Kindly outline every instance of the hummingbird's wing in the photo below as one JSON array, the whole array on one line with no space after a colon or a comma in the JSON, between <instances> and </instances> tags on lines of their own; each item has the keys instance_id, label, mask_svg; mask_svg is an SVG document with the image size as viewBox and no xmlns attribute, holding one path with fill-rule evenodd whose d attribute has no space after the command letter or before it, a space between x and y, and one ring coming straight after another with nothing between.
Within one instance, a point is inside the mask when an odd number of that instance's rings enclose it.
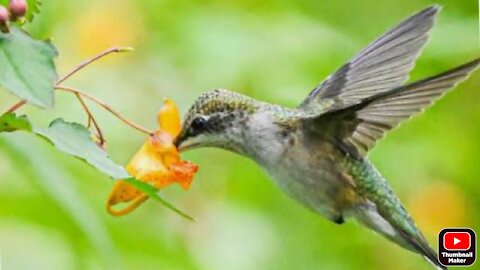
<instances>
[{"instance_id":1,"label":"hummingbird's wing","mask_svg":"<svg viewBox=\"0 0 480 270\"><path fill-rule=\"evenodd\" d=\"M428 32L432 28L435 16L440 8L436 6L431 6L405 20L376 40L363 50L353 59L343 66L314 89L302 103L299 108L311 114L319 115L325 112L339 109L359 103L366 98L398 87L407 79L417 57L428 38Z\"/></svg>"},{"instance_id":2,"label":"hummingbird's wing","mask_svg":"<svg viewBox=\"0 0 480 270\"><path fill-rule=\"evenodd\" d=\"M322 128L321 132L327 136L334 143L342 149L350 154L357 155L365 155L386 132L396 127L399 123L415 114L420 112L426 107L431 104L448 90L467 78L469 74L479 67L480 63L480 57L478 59L438 75L384 92L368 98L361 103L341 110L326 113L312 120L306 121L315 121L315 123L308 123L312 128L316 129Z\"/></svg>"}]
</instances>

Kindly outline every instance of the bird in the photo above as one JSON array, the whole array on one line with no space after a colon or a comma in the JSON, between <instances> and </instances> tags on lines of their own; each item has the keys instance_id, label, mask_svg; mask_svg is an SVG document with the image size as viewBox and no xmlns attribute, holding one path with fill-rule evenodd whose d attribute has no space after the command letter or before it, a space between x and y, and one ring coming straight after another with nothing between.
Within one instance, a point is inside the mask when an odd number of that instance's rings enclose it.
<instances>
[{"instance_id":1,"label":"bird","mask_svg":"<svg viewBox=\"0 0 480 270\"><path fill-rule=\"evenodd\" d=\"M437 260L437 255L398 198L387 181L368 159L368 153L387 132L395 128L402 122L421 112L466 78L480 66L479 58L437 75L413 82L407 82L409 74L427 40L441 6L432 5L409 17L382 35L313 89L299 106L292 108L260 101L239 93L223 89L211 90L199 96L186 113L180 134L174 142L181 152L202 147L213 147L228 150L251 159L258 164L281 190L307 208L335 223L342 224L348 219L353 219L402 247L422 256L437 269L448 269Z\"/></svg>"}]
</instances>

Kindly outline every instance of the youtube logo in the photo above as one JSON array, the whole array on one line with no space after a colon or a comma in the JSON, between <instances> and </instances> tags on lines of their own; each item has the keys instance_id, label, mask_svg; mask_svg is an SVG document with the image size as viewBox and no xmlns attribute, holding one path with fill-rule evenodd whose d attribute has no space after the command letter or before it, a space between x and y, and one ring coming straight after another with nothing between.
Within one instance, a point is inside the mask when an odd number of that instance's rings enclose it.
<instances>
[{"instance_id":1,"label":"youtube logo","mask_svg":"<svg viewBox=\"0 0 480 270\"><path fill-rule=\"evenodd\" d=\"M439 234L438 257L440 263L445 266L468 266L472 265L475 261L476 257L476 234L472 229L468 228L447 228L442 230Z\"/></svg>"},{"instance_id":2,"label":"youtube logo","mask_svg":"<svg viewBox=\"0 0 480 270\"><path fill-rule=\"evenodd\" d=\"M443 238L443 244L445 249L452 251L461 251L470 249L471 245L471 236L469 233L465 232L448 232L444 234Z\"/></svg>"}]
</instances>

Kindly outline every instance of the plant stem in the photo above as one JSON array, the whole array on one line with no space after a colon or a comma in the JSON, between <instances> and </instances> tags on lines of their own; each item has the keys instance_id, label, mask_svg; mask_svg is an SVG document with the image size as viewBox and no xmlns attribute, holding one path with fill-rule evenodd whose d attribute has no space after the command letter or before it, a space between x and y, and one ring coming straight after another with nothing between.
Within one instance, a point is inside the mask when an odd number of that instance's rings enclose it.
<instances>
[{"instance_id":1,"label":"plant stem","mask_svg":"<svg viewBox=\"0 0 480 270\"><path fill-rule=\"evenodd\" d=\"M106 50L91 58L86 60L81 63L76 67L65 75L60 78L55 84L55 87L59 85L66 80L87 66L104 57L112 53L125 52L131 51L134 49L130 47L113 47L111 48ZM10 108L5 112L7 113L12 113L27 103L27 101L25 100L21 100L15 104Z\"/></svg>"},{"instance_id":2,"label":"plant stem","mask_svg":"<svg viewBox=\"0 0 480 270\"><path fill-rule=\"evenodd\" d=\"M14 112L21 107L27 103L27 101L26 100L22 100L16 103L7 110L6 113L12 113Z\"/></svg>"},{"instance_id":3,"label":"plant stem","mask_svg":"<svg viewBox=\"0 0 480 270\"><path fill-rule=\"evenodd\" d=\"M77 98L79 102L87 114L88 118L88 126L90 126L90 122L92 122L95 129L98 135L98 139L100 140L100 145L102 145L103 146L106 141L100 128L96 120L93 115L89 109L87 105L79 93L75 93L75 95Z\"/></svg>"},{"instance_id":4,"label":"plant stem","mask_svg":"<svg viewBox=\"0 0 480 270\"><path fill-rule=\"evenodd\" d=\"M104 57L112 53L125 52L132 51L133 49L129 47L113 47L111 48L106 50L91 58L84 61L68 73L62 77L56 82L56 86L60 85L63 82L87 66Z\"/></svg>"},{"instance_id":5,"label":"plant stem","mask_svg":"<svg viewBox=\"0 0 480 270\"><path fill-rule=\"evenodd\" d=\"M98 124L93 115L86 104L82 98L82 96L87 98L91 100L99 105L111 113L120 120L131 127L144 133L145 133L150 135L154 133L130 121L125 118L119 113L115 111L108 105L102 101L79 90L71 87L63 86L59 85L81 70L89 65L106 56L113 53L125 52L133 50L132 48L128 47L113 47L96 55L91 58L84 61L77 66L72 70L65 75L58 79L54 87L56 89L61 90L75 94L81 105L88 117L88 121L87 125L89 128L92 122L98 134L102 146L105 141L103 134ZM6 113L12 113L26 104L28 102L25 100L21 100L8 109Z\"/></svg>"},{"instance_id":6,"label":"plant stem","mask_svg":"<svg viewBox=\"0 0 480 270\"><path fill-rule=\"evenodd\" d=\"M88 115L87 122L87 127L86 125L87 129L90 129L92 123L90 122L92 122L92 118L89 116Z\"/></svg>"},{"instance_id":7,"label":"plant stem","mask_svg":"<svg viewBox=\"0 0 480 270\"><path fill-rule=\"evenodd\" d=\"M133 128L149 135L153 135L153 132L134 123L130 121L125 118L119 113L114 110L108 105L102 101L86 93L74 88L65 86L57 85L55 88L59 90L72 93L77 94L91 100L108 111L120 120L129 126Z\"/></svg>"}]
</instances>

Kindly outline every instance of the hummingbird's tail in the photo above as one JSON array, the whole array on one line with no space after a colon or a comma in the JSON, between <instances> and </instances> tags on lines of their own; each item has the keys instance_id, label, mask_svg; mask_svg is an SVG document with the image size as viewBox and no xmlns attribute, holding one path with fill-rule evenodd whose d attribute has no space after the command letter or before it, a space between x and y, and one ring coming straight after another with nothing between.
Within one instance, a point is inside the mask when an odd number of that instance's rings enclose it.
<instances>
[{"instance_id":1,"label":"hummingbird's tail","mask_svg":"<svg viewBox=\"0 0 480 270\"><path fill-rule=\"evenodd\" d=\"M351 173L356 179L356 193L360 197L347 212L347 214L357 219L360 223L383 236L402 247L421 255L438 269L445 270L447 268L439 263L436 252L432 249L420 231L387 182L366 158L354 162L351 166Z\"/></svg>"},{"instance_id":2,"label":"hummingbird's tail","mask_svg":"<svg viewBox=\"0 0 480 270\"><path fill-rule=\"evenodd\" d=\"M374 203L367 203L356 207L353 211L350 212L353 217L363 225L378 233L402 247L421 255L437 269L440 270L446 270L447 268L439 263L436 252L431 248L420 231L416 230L416 234L409 233L394 226L379 213Z\"/></svg>"},{"instance_id":3,"label":"hummingbird's tail","mask_svg":"<svg viewBox=\"0 0 480 270\"><path fill-rule=\"evenodd\" d=\"M364 225L377 232L403 247L420 254L439 269L448 269L439 263L436 253L428 244L424 237L398 199L394 194L388 183L372 165L365 159L358 159L352 167L351 174L356 178L357 192L363 200L352 212L354 216ZM375 131L382 126L396 126L397 120L411 113L403 114L407 111L418 111L428 103L432 102L433 97L437 97L460 82L466 79L468 75L480 66L480 57L466 64L432 77L405 85L369 98L370 102L365 100L361 106L365 107L359 111L366 110L369 118L363 118L369 123L377 122ZM390 110L398 110L403 112L399 114L390 114ZM368 111L371 104L376 108ZM384 111L380 114L378 108ZM383 115L389 115L383 119Z\"/></svg>"}]
</instances>

